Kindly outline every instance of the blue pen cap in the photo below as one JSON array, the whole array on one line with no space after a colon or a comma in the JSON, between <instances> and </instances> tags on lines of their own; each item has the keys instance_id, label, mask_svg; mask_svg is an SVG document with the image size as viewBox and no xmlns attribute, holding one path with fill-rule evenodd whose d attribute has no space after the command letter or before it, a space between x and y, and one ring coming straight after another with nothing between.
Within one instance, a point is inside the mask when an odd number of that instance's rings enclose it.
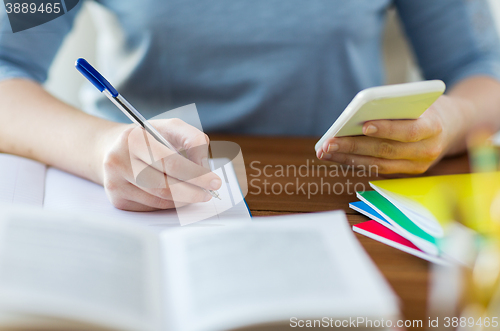
<instances>
[{"instance_id":1,"label":"blue pen cap","mask_svg":"<svg viewBox=\"0 0 500 331\"><path fill-rule=\"evenodd\" d=\"M105 90L109 91L113 97L117 97L119 94L115 88L94 68L83 58L79 58L75 64L76 69L86 77L98 90L102 92Z\"/></svg>"}]
</instances>

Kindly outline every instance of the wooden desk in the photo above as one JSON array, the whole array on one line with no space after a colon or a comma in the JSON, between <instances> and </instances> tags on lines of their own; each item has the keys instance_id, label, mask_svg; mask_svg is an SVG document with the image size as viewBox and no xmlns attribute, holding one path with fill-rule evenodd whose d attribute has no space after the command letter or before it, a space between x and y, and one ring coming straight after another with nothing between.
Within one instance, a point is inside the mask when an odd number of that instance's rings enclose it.
<instances>
[{"instance_id":1,"label":"wooden desk","mask_svg":"<svg viewBox=\"0 0 500 331\"><path fill-rule=\"evenodd\" d=\"M224 140L236 142L240 145L245 161L249 190L246 200L253 216L261 216L322 211L342 209L346 212L351 226L369 219L348 208L348 202L357 201L353 188L356 183L362 183L368 189L368 181L385 178L372 173L372 177L361 177L362 173L355 172L353 177L351 171L345 175L340 172L339 177L330 172L325 176L324 167L317 173L317 165L325 165L329 167L333 163L323 162L316 159L314 148L317 138L285 138L211 135L212 140ZM427 321L426 305L429 264L425 261L360 235L356 236L401 299L402 303L402 312L405 319ZM426 175L437 175L469 172L468 158L464 155L456 158L445 159L429 171ZM324 193L307 196L307 186L310 182L312 193L316 185L325 184ZM295 166L297 172L302 165L301 172L294 176L293 167L289 167L289 176L286 176L286 166ZM328 195L326 182L332 186L337 183L336 190L337 194L331 189ZM278 191L283 186L291 182L287 188L290 194ZM285 170L284 177L279 171L282 165ZM264 180L267 180L267 195L264 189ZM297 190L297 179L299 187L304 183L303 190ZM341 185L345 188L344 192L340 192ZM311 170L306 177L306 169ZM266 173L262 172L267 165ZM274 183L274 194L271 190ZM311 171L315 170L313 178Z\"/></svg>"}]
</instances>

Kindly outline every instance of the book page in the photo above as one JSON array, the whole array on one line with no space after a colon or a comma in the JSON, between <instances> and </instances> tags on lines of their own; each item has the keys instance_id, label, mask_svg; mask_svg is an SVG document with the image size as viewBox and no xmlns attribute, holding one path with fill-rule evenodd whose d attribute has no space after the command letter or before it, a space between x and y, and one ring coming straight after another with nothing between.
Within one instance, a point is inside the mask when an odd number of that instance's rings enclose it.
<instances>
[{"instance_id":1,"label":"book page","mask_svg":"<svg viewBox=\"0 0 500 331\"><path fill-rule=\"evenodd\" d=\"M360 246L349 227L343 211L325 213L259 218L250 224L221 228L183 228L162 234L165 272L167 283L164 294L167 299L170 327L176 330L229 329L260 324L280 322L289 323L290 317L313 318L328 316L334 318L345 318L361 316L391 318L396 316L398 311L395 297L385 281Z\"/></svg>"},{"instance_id":2,"label":"book page","mask_svg":"<svg viewBox=\"0 0 500 331\"><path fill-rule=\"evenodd\" d=\"M0 227L0 303L1 311L70 319L127 330L159 330L161 321L160 270L159 244L157 234L146 229L124 223L84 220L81 216L37 211L27 212L16 210L2 215Z\"/></svg>"},{"instance_id":3,"label":"book page","mask_svg":"<svg viewBox=\"0 0 500 331\"><path fill-rule=\"evenodd\" d=\"M159 230L191 223L196 220L206 218L203 223L220 223L226 220L234 221L237 217L242 221L250 219L250 215L244 201L233 208L232 202L243 200L233 171L231 167L227 168L228 181L223 180L223 185L219 192L223 200L213 199L207 202L194 204L177 209L149 212L133 212L120 210L114 207L108 199L102 186L54 168L49 168L47 172L44 208L48 210L75 212L85 214L103 215L109 218L132 222L153 227ZM221 173L219 175L224 178L222 171L218 169Z\"/></svg>"},{"instance_id":4,"label":"book page","mask_svg":"<svg viewBox=\"0 0 500 331\"><path fill-rule=\"evenodd\" d=\"M0 203L9 205L14 204L19 204L42 207L44 196L45 181L46 165L26 158L8 154L0 154Z\"/></svg>"},{"instance_id":5,"label":"book page","mask_svg":"<svg viewBox=\"0 0 500 331\"><path fill-rule=\"evenodd\" d=\"M29 314L13 313L1 310L0 313L0 330L7 330L11 331L14 330L47 331L80 331L84 330L91 331L109 331L109 328L99 326L86 322L77 322L77 321L60 318L37 316Z\"/></svg>"}]
</instances>

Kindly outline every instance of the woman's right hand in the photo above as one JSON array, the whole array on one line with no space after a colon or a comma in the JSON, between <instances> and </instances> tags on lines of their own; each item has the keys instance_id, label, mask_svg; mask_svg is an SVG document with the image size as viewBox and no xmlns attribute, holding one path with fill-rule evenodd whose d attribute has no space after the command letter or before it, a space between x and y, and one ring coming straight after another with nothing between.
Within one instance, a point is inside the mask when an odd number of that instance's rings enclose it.
<instances>
[{"instance_id":1,"label":"woman's right hand","mask_svg":"<svg viewBox=\"0 0 500 331\"><path fill-rule=\"evenodd\" d=\"M97 175L101 180L109 199L117 209L135 211L149 211L173 208L192 203L208 201L213 197L206 191L219 189L222 183L220 178L208 168L208 136L194 127L178 119L166 119L149 121L177 150L184 150L188 158L184 158L157 141L143 129L135 125L117 124L100 139L102 162L101 173Z\"/></svg>"}]
</instances>

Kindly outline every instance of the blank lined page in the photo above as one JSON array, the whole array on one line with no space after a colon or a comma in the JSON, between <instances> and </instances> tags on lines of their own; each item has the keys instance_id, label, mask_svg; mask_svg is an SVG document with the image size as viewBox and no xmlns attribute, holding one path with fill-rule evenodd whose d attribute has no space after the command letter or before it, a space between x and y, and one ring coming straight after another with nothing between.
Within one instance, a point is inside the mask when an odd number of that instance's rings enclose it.
<instances>
[{"instance_id":1,"label":"blank lined page","mask_svg":"<svg viewBox=\"0 0 500 331\"><path fill-rule=\"evenodd\" d=\"M116 219L137 222L145 225L162 226L174 226L179 224L175 210L154 212L133 212L116 209L110 202L107 197L103 187L92 182L54 168L49 168L47 172L46 186L44 208L50 210L57 210L62 211L105 215Z\"/></svg>"},{"instance_id":2,"label":"blank lined page","mask_svg":"<svg viewBox=\"0 0 500 331\"><path fill-rule=\"evenodd\" d=\"M119 210L114 207L108 199L102 186L54 168L48 168L47 173L44 208L52 210L62 210L70 212L101 214L121 220L125 220L159 228L177 226L190 223L193 219L203 219L203 215L212 216L206 218L204 222L209 221L220 221L227 218L249 220L250 216L248 210L240 204L236 207L238 212L229 212L231 205L228 184L223 179L223 186L219 191L223 200L212 199L208 202L189 205L175 210L170 210L150 212L134 212Z\"/></svg>"},{"instance_id":3,"label":"blank lined page","mask_svg":"<svg viewBox=\"0 0 500 331\"><path fill-rule=\"evenodd\" d=\"M218 192L220 199L213 198L208 202L192 204L178 209L177 213L181 225L185 225L197 222L201 219L209 221L215 221L214 223L222 224L226 221L232 222L236 219L243 220L250 220L250 215L244 203L241 203L243 198L231 163L228 163L212 171L222 179L222 185Z\"/></svg>"},{"instance_id":4,"label":"blank lined page","mask_svg":"<svg viewBox=\"0 0 500 331\"><path fill-rule=\"evenodd\" d=\"M43 206L46 168L46 165L26 158L8 154L0 154L0 203L11 204L22 204L41 207Z\"/></svg>"}]
</instances>

